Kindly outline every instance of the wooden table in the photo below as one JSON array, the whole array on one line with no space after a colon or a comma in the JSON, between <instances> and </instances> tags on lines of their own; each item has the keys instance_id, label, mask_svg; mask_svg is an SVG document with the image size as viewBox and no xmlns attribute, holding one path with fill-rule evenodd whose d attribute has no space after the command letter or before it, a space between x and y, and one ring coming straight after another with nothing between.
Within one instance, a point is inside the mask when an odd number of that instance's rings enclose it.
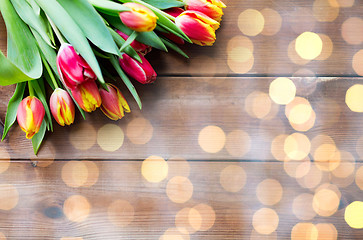
<instances>
[{"instance_id":1,"label":"wooden table","mask_svg":"<svg viewBox=\"0 0 363 240\"><path fill-rule=\"evenodd\" d=\"M144 104L143 111L138 110L130 95L123 89L133 111L118 122L109 121L99 110L89 115L84 122L79 115L71 127L55 127L53 134L48 134L38 156L34 156L31 145L18 126L14 126L0 148L0 239L148 239L176 240L211 239L363 239L363 127L363 88L361 75L363 75L363 7L358 0L317 0L313 1L285 0L228 0L221 28L217 33L217 43L212 47L184 46L190 61L172 53L153 52L147 56L160 76L154 84L147 86L136 85ZM1 87L0 118L5 118L7 100L11 97L13 86ZM0 30L0 49L6 53L6 31L1 19Z\"/></svg>"}]
</instances>

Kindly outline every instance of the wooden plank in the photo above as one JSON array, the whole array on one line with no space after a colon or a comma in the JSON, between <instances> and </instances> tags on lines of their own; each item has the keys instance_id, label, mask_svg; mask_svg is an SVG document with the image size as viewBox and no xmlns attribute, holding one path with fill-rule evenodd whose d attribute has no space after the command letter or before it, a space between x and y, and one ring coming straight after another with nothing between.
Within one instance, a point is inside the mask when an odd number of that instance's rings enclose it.
<instances>
[{"instance_id":1,"label":"wooden plank","mask_svg":"<svg viewBox=\"0 0 363 240\"><path fill-rule=\"evenodd\" d=\"M187 45L183 47L190 57L190 61L173 53L162 53L158 51L154 51L148 56L159 75L214 75L223 76L230 74L288 75L290 76L294 74L298 76L311 73L322 76L332 76L357 75L352 66L353 57L361 48L362 39L360 31L354 31L361 28L362 22L361 15L362 7L357 0L352 7L332 7L331 4L345 1L338 1L318 0L314 1L284 0L275 1L269 0L259 1L249 0L245 1L231 0L225 1L228 6L225 10L221 28L217 32L217 43L212 47L203 47ZM299 58L291 43L304 31L310 31L320 34L324 34L322 55L317 59L326 59L307 61ZM2 19L0 19L0 48L3 52L6 48L5 29ZM249 36L259 31L260 22L258 21L247 24L248 20L261 18L261 11L266 17L263 32L254 36ZM255 9L251 12L258 17L239 20L240 14L248 9ZM239 27L239 23L246 23L251 33L244 34ZM363 74L359 63L362 59L358 56L355 62L358 74ZM274 33L274 28L281 17L281 29L273 35L265 35ZM355 1L347 1L344 5L349 5ZM355 18L346 22L351 16ZM321 20L328 20L332 22L325 22Z\"/></svg>"},{"instance_id":2,"label":"wooden plank","mask_svg":"<svg viewBox=\"0 0 363 240\"><path fill-rule=\"evenodd\" d=\"M315 181L314 179L322 174L321 180L312 189L304 188L299 178L292 178L285 172L283 163L264 163L192 162L177 160L166 162L169 174L155 183L148 182L144 176L155 180L156 175L152 175L150 171L164 172L160 164L153 169L147 169L142 173L142 162L128 161L123 162L115 161L70 161L40 162L38 167L31 166L29 162L13 162L4 170L5 161L0 164L2 168L0 190L2 194L0 205L0 231L9 239L60 239L64 237L82 237L86 239L159 239L169 229L179 227L184 234L177 231L173 235L180 235L185 239L221 239L252 238L263 239L264 235L256 233L256 230L262 232L277 229L266 236L270 239L289 239L294 226L301 222L317 224L333 224L333 230L325 229L326 236L333 236L335 228L339 239L361 239L361 230L350 228L344 220L345 207L353 201L362 199L362 192L352 180L346 187L331 188L331 173L317 171L306 179L307 183ZM331 192L336 193L340 202L328 202L333 205L332 216L324 217L316 214L308 203L312 204L311 196L325 186ZM276 213L279 221L275 228L273 218L253 223L253 219L257 211L267 208ZM356 163L355 169L362 168L362 163ZM306 204L299 202L299 198L305 199ZM322 201L316 194L317 201ZM293 165L298 162L289 162Z\"/></svg>"}]
</instances>

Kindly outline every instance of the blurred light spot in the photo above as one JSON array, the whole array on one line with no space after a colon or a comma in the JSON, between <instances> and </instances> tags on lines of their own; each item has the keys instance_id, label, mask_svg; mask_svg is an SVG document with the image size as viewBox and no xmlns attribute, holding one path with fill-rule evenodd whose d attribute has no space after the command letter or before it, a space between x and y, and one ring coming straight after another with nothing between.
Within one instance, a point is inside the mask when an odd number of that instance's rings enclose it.
<instances>
[{"instance_id":1,"label":"blurred light spot","mask_svg":"<svg viewBox=\"0 0 363 240\"><path fill-rule=\"evenodd\" d=\"M166 161L161 157L157 156L151 156L149 157L143 161L141 169L141 172L143 176L148 182L152 182L155 183L160 182L166 178L168 174L168 165Z\"/></svg>"},{"instance_id":2,"label":"blurred light spot","mask_svg":"<svg viewBox=\"0 0 363 240\"><path fill-rule=\"evenodd\" d=\"M253 43L248 37L240 35L237 35L230 39L227 44L227 53L229 53L233 51L237 48L239 47L249 49L249 50L252 54L254 50L254 46Z\"/></svg>"},{"instance_id":3,"label":"blurred light spot","mask_svg":"<svg viewBox=\"0 0 363 240\"><path fill-rule=\"evenodd\" d=\"M291 233L291 240L304 240L302 239L311 240L317 240L318 238L318 230L314 224L310 223L298 223L292 228Z\"/></svg>"},{"instance_id":4,"label":"blurred light spot","mask_svg":"<svg viewBox=\"0 0 363 240\"><path fill-rule=\"evenodd\" d=\"M160 240L190 240L190 238L189 234L180 232L178 228L168 228L164 233L159 239Z\"/></svg>"},{"instance_id":5,"label":"blurred light spot","mask_svg":"<svg viewBox=\"0 0 363 240\"><path fill-rule=\"evenodd\" d=\"M258 185L256 190L256 194L258 199L262 204L267 205L273 205L277 204L281 200L283 193L283 189L281 185L277 180L273 179L266 179L261 182Z\"/></svg>"},{"instance_id":6,"label":"blurred light spot","mask_svg":"<svg viewBox=\"0 0 363 240\"><path fill-rule=\"evenodd\" d=\"M265 22L264 16L258 11L254 9L248 9L244 11L238 16L238 26L241 32L246 35L249 36L255 36L262 32Z\"/></svg>"},{"instance_id":7,"label":"blurred light spot","mask_svg":"<svg viewBox=\"0 0 363 240\"><path fill-rule=\"evenodd\" d=\"M315 165L321 170L326 171L331 171L338 167L340 163L341 159L340 152L336 147L335 144L322 144L314 151L313 156Z\"/></svg>"},{"instance_id":8,"label":"blurred light spot","mask_svg":"<svg viewBox=\"0 0 363 240\"><path fill-rule=\"evenodd\" d=\"M134 144L140 144L140 145L148 143L151 139L153 135L153 127L150 122L150 121L144 118L136 118L129 122L126 129L126 134L130 141Z\"/></svg>"},{"instance_id":9,"label":"blurred light spot","mask_svg":"<svg viewBox=\"0 0 363 240\"><path fill-rule=\"evenodd\" d=\"M215 222L216 216L214 209L210 206L206 204L202 203L199 204L193 207L200 215L202 219L202 222L199 231L208 231L213 226Z\"/></svg>"},{"instance_id":10,"label":"blurred light spot","mask_svg":"<svg viewBox=\"0 0 363 240\"><path fill-rule=\"evenodd\" d=\"M168 178L170 178L176 176L181 176L188 177L190 174L190 164L185 160L186 159L174 157L176 158L172 158L168 159Z\"/></svg>"},{"instance_id":11,"label":"blurred light spot","mask_svg":"<svg viewBox=\"0 0 363 240\"><path fill-rule=\"evenodd\" d=\"M250 49L240 46L236 46L238 47L234 47L232 51L228 52L228 58L232 61L240 63L242 63L246 62L253 57L253 54Z\"/></svg>"},{"instance_id":12,"label":"blurred light spot","mask_svg":"<svg viewBox=\"0 0 363 240\"><path fill-rule=\"evenodd\" d=\"M1 147L0 148L0 173L3 173L4 172L9 168L10 164L10 156L5 148Z\"/></svg>"},{"instance_id":13,"label":"blurred light spot","mask_svg":"<svg viewBox=\"0 0 363 240\"><path fill-rule=\"evenodd\" d=\"M5 233L0 232L0 240L6 240L7 239L5 235L3 234Z\"/></svg>"},{"instance_id":14,"label":"blurred light spot","mask_svg":"<svg viewBox=\"0 0 363 240\"><path fill-rule=\"evenodd\" d=\"M361 18L355 17L351 17L347 19L346 19L342 25L341 29L341 33L343 38L348 44L357 45L361 44L363 41L363 34L361 31L357 31L357 29L362 29L363 27L363 21Z\"/></svg>"},{"instance_id":15,"label":"blurred light spot","mask_svg":"<svg viewBox=\"0 0 363 240\"><path fill-rule=\"evenodd\" d=\"M226 148L229 154L234 157L241 157L245 155L250 149L251 145L251 139L249 135L245 131L238 129L239 130L234 130L227 135L226 142Z\"/></svg>"},{"instance_id":16,"label":"blurred light spot","mask_svg":"<svg viewBox=\"0 0 363 240\"><path fill-rule=\"evenodd\" d=\"M269 90L269 95L274 102L278 104L284 105L287 104L293 100L295 96L296 92L296 87L294 83L288 78L283 77L279 77L274 80L270 83Z\"/></svg>"},{"instance_id":17,"label":"blurred light spot","mask_svg":"<svg viewBox=\"0 0 363 240\"><path fill-rule=\"evenodd\" d=\"M88 177L88 169L86 164L82 161L69 161L62 167L62 171L61 173L62 179L65 184L70 187L74 187L74 188L83 186L87 181Z\"/></svg>"},{"instance_id":18,"label":"blurred light spot","mask_svg":"<svg viewBox=\"0 0 363 240\"><path fill-rule=\"evenodd\" d=\"M88 216L90 212L91 206L88 200L84 196L80 195L72 195L65 200L63 207L63 211L66 216L70 221L75 222L81 222L85 220Z\"/></svg>"},{"instance_id":19,"label":"blurred light spot","mask_svg":"<svg viewBox=\"0 0 363 240\"><path fill-rule=\"evenodd\" d=\"M118 126L114 124L105 124L105 125L101 127L98 131L97 138L97 142L98 144L104 151L113 152L117 150L123 145L124 139L124 134L121 128Z\"/></svg>"},{"instance_id":20,"label":"blurred light spot","mask_svg":"<svg viewBox=\"0 0 363 240\"><path fill-rule=\"evenodd\" d=\"M298 54L295 47L296 45L296 40L294 40L290 42L288 46L287 53L290 60L294 63L298 65L304 65L310 62L311 60L304 59L300 56Z\"/></svg>"},{"instance_id":21,"label":"blurred light spot","mask_svg":"<svg viewBox=\"0 0 363 240\"><path fill-rule=\"evenodd\" d=\"M295 44L295 49L299 56L304 59L308 60L312 60L319 56L321 54L322 50L323 43L321 39L318 34L311 32L304 32L297 37Z\"/></svg>"},{"instance_id":22,"label":"blurred light spot","mask_svg":"<svg viewBox=\"0 0 363 240\"><path fill-rule=\"evenodd\" d=\"M338 186L343 187L345 187L351 184L354 180L355 160L355 159L351 153L344 151L340 151L341 159L342 160L338 166L333 170L332 171L331 181Z\"/></svg>"},{"instance_id":23,"label":"blurred light spot","mask_svg":"<svg viewBox=\"0 0 363 240\"><path fill-rule=\"evenodd\" d=\"M315 20L313 16L312 10L310 8L300 7L293 7L287 16L287 20L286 22L288 23L295 33L300 34L307 31L312 31L315 25Z\"/></svg>"},{"instance_id":24,"label":"blurred light spot","mask_svg":"<svg viewBox=\"0 0 363 240\"><path fill-rule=\"evenodd\" d=\"M284 144L284 150L286 154L290 159L295 160L301 160L308 156L308 155L310 151L311 144L309 139L304 134L298 133L293 133L286 138Z\"/></svg>"},{"instance_id":25,"label":"blurred light spot","mask_svg":"<svg viewBox=\"0 0 363 240\"><path fill-rule=\"evenodd\" d=\"M363 51L362 49L360 50L353 56L352 65L353 68L356 73L357 74L361 76L363 76L363 65L361 64L363 60Z\"/></svg>"},{"instance_id":26,"label":"blurred light spot","mask_svg":"<svg viewBox=\"0 0 363 240\"><path fill-rule=\"evenodd\" d=\"M171 178L167 184L166 189L166 193L168 197L172 202L179 203L184 203L191 199L193 192L193 185L189 179L185 177L181 176L176 176L172 178Z\"/></svg>"},{"instance_id":27,"label":"blurred light spot","mask_svg":"<svg viewBox=\"0 0 363 240\"><path fill-rule=\"evenodd\" d=\"M350 110L354 112L363 112L363 85L361 84L355 84L348 89L346 93L345 101Z\"/></svg>"},{"instance_id":28,"label":"blurred light spot","mask_svg":"<svg viewBox=\"0 0 363 240\"><path fill-rule=\"evenodd\" d=\"M11 184L0 184L0 210L10 210L14 208L15 208L18 203L19 199L19 193L15 186Z\"/></svg>"},{"instance_id":29,"label":"blurred light spot","mask_svg":"<svg viewBox=\"0 0 363 240\"><path fill-rule=\"evenodd\" d=\"M88 171L88 175L87 180L83 185L85 187L90 187L94 185L98 180L99 176L99 169L95 162L91 161L82 161L86 166Z\"/></svg>"},{"instance_id":30,"label":"blurred light spot","mask_svg":"<svg viewBox=\"0 0 363 240\"><path fill-rule=\"evenodd\" d=\"M287 156L284 150L285 139L286 139L288 135L284 134L282 134L277 136L272 140L271 147L271 152L273 156L276 160L283 161L285 161L287 157Z\"/></svg>"},{"instance_id":31,"label":"blurred light spot","mask_svg":"<svg viewBox=\"0 0 363 240\"><path fill-rule=\"evenodd\" d=\"M236 51L240 51L237 49L232 49L229 53L228 51L228 56L227 63L229 67L234 73L238 73L241 74L246 73L251 70L254 64L254 56L246 51L246 48L244 48L244 53L247 53L250 58L244 62L242 62L242 59L246 59L244 58L240 59L237 61L234 60L236 56L237 55L232 52Z\"/></svg>"},{"instance_id":32,"label":"blurred light spot","mask_svg":"<svg viewBox=\"0 0 363 240\"><path fill-rule=\"evenodd\" d=\"M284 169L287 174L291 177L296 178L301 178L308 174L310 170L311 164L310 160L307 156L307 158L301 161L285 161L284 164Z\"/></svg>"},{"instance_id":33,"label":"blurred light spot","mask_svg":"<svg viewBox=\"0 0 363 240\"><path fill-rule=\"evenodd\" d=\"M108 210L108 218L112 224L116 225L114 226L124 227L131 223L133 221L134 217L134 208L128 201L120 199L114 201L109 205Z\"/></svg>"},{"instance_id":34,"label":"blurred light spot","mask_svg":"<svg viewBox=\"0 0 363 240\"><path fill-rule=\"evenodd\" d=\"M94 127L90 123L82 122L81 124L77 124L77 126L73 128L72 127L72 131L70 131L69 138L71 143L76 149L81 150L87 150L91 148L96 142L97 137L97 133Z\"/></svg>"},{"instance_id":35,"label":"blurred light spot","mask_svg":"<svg viewBox=\"0 0 363 240\"><path fill-rule=\"evenodd\" d=\"M323 61L329 58L331 55L333 51L334 45L333 47L333 43L329 36L324 34L318 33L320 34L318 34L321 39L323 44L322 46L322 50L320 54L315 60L318 60Z\"/></svg>"},{"instance_id":36,"label":"blurred light spot","mask_svg":"<svg viewBox=\"0 0 363 240\"><path fill-rule=\"evenodd\" d=\"M315 188L321 181L322 179L322 171L315 166L316 165L311 165L308 172L302 177L301 178L297 178L297 181L301 187L311 189Z\"/></svg>"},{"instance_id":37,"label":"blurred light spot","mask_svg":"<svg viewBox=\"0 0 363 240\"><path fill-rule=\"evenodd\" d=\"M356 172L355 177L355 181L357 186L363 191L363 166L361 166Z\"/></svg>"},{"instance_id":38,"label":"blurred light spot","mask_svg":"<svg viewBox=\"0 0 363 240\"><path fill-rule=\"evenodd\" d=\"M175 225L178 229L181 232L187 234L192 234L199 230L200 230L202 222L202 218L199 212L193 208L183 208L176 214L175 221Z\"/></svg>"},{"instance_id":39,"label":"blurred light spot","mask_svg":"<svg viewBox=\"0 0 363 240\"><path fill-rule=\"evenodd\" d=\"M224 146L226 141L226 136L224 132L220 127L211 125L205 127L199 132L198 141L198 142L200 146L205 152L212 153L216 153L223 149Z\"/></svg>"},{"instance_id":40,"label":"blurred light spot","mask_svg":"<svg viewBox=\"0 0 363 240\"><path fill-rule=\"evenodd\" d=\"M270 234L269 235L261 234L254 230L253 229L250 236L250 240L277 240L277 233L275 232L273 232Z\"/></svg>"},{"instance_id":41,"label":"blurred light spot","mask_svg":"<svg viewBox=\"0 0 363 240\"><path fill-rule=\"evenodd\" d=\"M363 202L361 201L354 201L346 207L345 211L344 218L348 225L352 228L358 229L362 229L363 227Z\"/></svg>"},{"instance_id":42,"label":"blurred light spot","mask_svg":"<svg viewBox=\"0 0 363 240\"><path fill-rule=\"evenodd\" d=\"M252 117L260 119L262 119L268 116L271 111L272 105L271 98L270 100L269 95L263 92L258 91L254 91L248 95L245 100L245 109L248 114Z\"/></svg>"},{"instance_id":43,"label":"blurred light spot","mask_svg":"<svg viewBox=\"0 0 363 240\"><path fill-rule=\"evenodd\" d=\"M253 218L252 224L254 228L258 233L263 234L270 234L276 230L278 226L279 222L279 217L276 212L272 209L268 208L262 208L260 209L254 213Z\"/></svg>"},{"instance_id":44,"label":"blurred light spot","mask_svg":"<svg viewBox=\"0 0 363 240\"><path fill-rule=\"evenodd\" d=\"M334 146L336 146L334 141L330 136L321 134L322 135L316 135L311 141L311 152L313 156L314 154L314 153L321 145L326 144Z\"/></svg>"},{"instance_id":45,"label":"blurred light spot","mask_svg":"<svg viewBox=\"0 0 363 240\"><path fill-rule=\"evenodd\" d=\"M339 206L340 200L340 196L338 196L336 192L328 188L321 188L316 191L314 196L313 199L313 208L315 212L321 216L325 216L325 217L333 215L337 210Z\"/></svg>"},{"instance_id":46,"label":"blurred light spot","mask_svg":"<svg viewBox=\"0 0 363 240\"><path fill-rule=\"evenodd\" d=\"M281 27L282 23L282 19L279 13L273 9L267 8L263 8L265 9L261 10L261 14L263 15L265 22L263 30L261 33L262 35L271 36L272 36L278 33Z\"/></svg>"},{"instance_id":47,"label":"blurred light spot","mask_svg":"<svg viewBox=\"0 0 363 240\"><path fill-rule=\"evenodd\" d=\"M292 208L294 214L298 219L303 220L309 220L313 219L316 215L316 214L313 208L313 195L308 193L303 193L294 198Z\"/></svg>"},{"instance_id":48,"label":"blurred light spot","mask_svg":"<svg viewBox=\"0 0 363 240\"><path fill-rule=\"evenodd\" d=\"M330 0L315 0L313 4L313 12L314 16L318 21L323 22L331 22L335 20L339 14L339 7L335 7L330 4L329 1Z\"/></svg>"},{"instance_id":49,"label":"blurred light spot","mask_svg":"<svg viewBox=\"0 0 363 240\"><path fill-rule=\"evenodd\" d=\"M354 4L355 0L331 0L329 1L331 5L331 6L336 7L341 7L343 8L348 7L352 7Z\"/></svg>"},{"instance_id":50,"label":"blurred light spot","mask_svg":"<svg viewBox=\"0 0 363 240\"><path fill-rule=\"evenodd\" d=\"M318 240L336 240L338 235L338 233L334 225L329 223L319 223L315 225L318 231Z\"/></svg>"},{"instance_id":51,"label":"blurred light spot","mask_svg":"<svg viewBox=\"0 0 363 240\"><path fill-rule=\"evenodd\" d=\"M229 165L222 170L220 176L220 183L221 185L226 191L231 192L237 192L241 190L244 186L246 182L246 174L243 168L239 166L235 165Z\"/></svg>"}]
</instances>

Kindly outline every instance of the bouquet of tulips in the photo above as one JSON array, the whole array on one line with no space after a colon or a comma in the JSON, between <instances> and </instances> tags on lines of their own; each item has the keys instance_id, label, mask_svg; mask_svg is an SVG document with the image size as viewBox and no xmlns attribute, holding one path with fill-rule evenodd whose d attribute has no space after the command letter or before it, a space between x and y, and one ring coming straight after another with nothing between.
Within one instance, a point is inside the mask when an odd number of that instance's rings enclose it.
<instances>
[{"instance_id":1,"label":"bouquet of tulips","mask_svg":"<svg viewBox=\"0 0 363 240\"><path fill-rule=\"evenodd\" d=\"M203 46L211 46L216 40L215 30L219 27L225 5L219 0L60 0L0 0L0 10L7 28L8 43L7 48L7 58L0 50L0 86L16 84L15 92L8 104L2 140L16 120L28 139L32 139L33 148L36 155L47 130L53 131L52 116L60 126L73 124L76 108L84 118L84 112L92 112L99 107L106 116L113 120L121 119L125 112L130 112L129 105L120 91L115 85L105 82L104 76L115 80L104 65L106 63L114 68L138 104L141 110L141 101L131 81L137 81L143 84L153 83L157 75L145 56L153 48L165 51L171 49L186 57L188 56L178 47L185 42L193 43Z\"/></svg>"}]
</instances>

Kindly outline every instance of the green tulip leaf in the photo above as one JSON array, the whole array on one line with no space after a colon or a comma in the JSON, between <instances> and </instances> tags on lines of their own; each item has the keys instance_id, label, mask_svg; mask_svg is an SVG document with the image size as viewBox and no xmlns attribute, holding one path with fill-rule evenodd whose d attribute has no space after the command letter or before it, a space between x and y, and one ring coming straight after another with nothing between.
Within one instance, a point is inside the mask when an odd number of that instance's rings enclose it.
<instances>
[{"instance_id":1,"label":"green tulip leaf","mask_svg":"<svg viewBox=\"0 0 363 240\"><path fill-rule=\"evenodd\" d=\"M110 28L109 29L109 30L114 40L119 47L120 47L126 42L117 32ZM127 46L126 48L125 46L124 52L128 54L129 56L138 61L141 62L141 59L137 53L131 46Z\"/></svg>"},{"instance_id":2,"label":"green tulip leaf","mask_svg":"<svg viewBox=\"0 0 363 240\"><path fill-rule=\"evenodd\" d=\"M40 8L34 0L26 0L31 6L36 14L39 15L40 15Z\"/></svg>"},{"instance_id":3,"label":"green tulip leaf","mask_svg":"<svg viewBox=\"0 0 363 240\"><path fill-rule=\"evenodd\" d=\"M4 140L9 130L14 123L16 119L18 107L21 101L22 101L26 86L26 82L21 82L17 84L17 85L13 95L10 100L9 100L5 119L3 135L2 136L2 141Z\"/></svg>"},{"instance_id":4,"label":"green tulip leaf","mask_svg":"<svg viewBox=\"0 0 363 240\"><path fill-rule=\"evenodd\" d=\"M59 30L75 49L85 60L93 70L101 84L105 84L100 67L89 43L86 37L82 31L72 18L62 6L55 0L35 0L41 8L49 17L52 20Z\"/></svg>"},{"instance_id":5,"label":"green tulip leaf","mask_svg":"<svg viewBox=\"0 0 363 240\"><path fill-rule=\"evenodd\" d=\"M108 0L88 0L88 2L101 12L106 13L104 14L115 16L119 16L119 13L125 11L130 11L130 8L126 7L121 4L116 3Z\"/></svg>"},{"instance_id":6,"label":"green tulip leaf","mask_svg":"<svg viewBox=\"0 0 363 240\"><path fill-rule=\"evenodd\" d=\"M169 40L165 38L161 37L161 39L166 46L172 49L176 52L185 57L185 58L189 58L187 54L179 48L176 44Z\"/></svg>"},{"instance_id":7,"label":"green tulip leaf","mask_svg":"<svg viewBox=\"0 0 363 240\"><path fill-rule=\"evenodd\" d=\"M166 9L174 7L181 7L186 5L183 1L175 0L143 0L143 2L145 2L159 9Z\"/></svg>"},{"instance_id":8,"label":"green tulip leaf","mask_svg":"<svg viewBox=\"0 0 363 240\"><path fill-rule=\"evenodd\" d=\"M40 15L36 15L33 8L26 1L22 0L11 0L12 3L15 9L22 20L27 24L38 32L46 43L51 46L52 46L52 44L47 34L48 29L46 23L45 23Z\"/></svg>"},{"instance_id":9,"label":"green tulip leaf","mask_svg":"<svg viewBox=\"0 0 363 240\"><path fill-rule=\"evenodd\" d=\"M46 129L46 122L44 118L43 121L39 130L32 138L32 144L34 153L36 156L38 152L45 135Z\"/></svg>"},{"instance_id":10,"label":"green tulip leaf","mask_svg":"<svg viewBox=\"0 0 363 240\"><path fill-rule=\"evenodd\" d=\"M62 6L69 14L74 20L82 30L85 36L96 46L103 51L117 55L120 55L117 47L102 18L87 0L76 0L78 1L70 0L62 0L58 2L62 5Z\"/></svg>"},{"instance_id":11,"label":"green tulip leaf","mask_svg":"<svg viewBox=\"0 0 363 240\"><path fill-rule=\"evenodd\" d=\"M131 34L123 44L120 49L121 52L134 41L138 35L138 32L134 31Z\"/></svg>"},{"instance_id":12,"label":"green tulip leaf","mask_svg":"<svg viewBox=\"0 0 363 240\"><path fill-rule=\"evenodd\" d=\"M0 9L7 29L8 41L8 59L0 50L0 85L9 85L30 80L39 78L42 74L42 65L38 49L37 50L36 42L28 27L17 14L9 0L0 0Z\"/></svg>"}]
</instances>

